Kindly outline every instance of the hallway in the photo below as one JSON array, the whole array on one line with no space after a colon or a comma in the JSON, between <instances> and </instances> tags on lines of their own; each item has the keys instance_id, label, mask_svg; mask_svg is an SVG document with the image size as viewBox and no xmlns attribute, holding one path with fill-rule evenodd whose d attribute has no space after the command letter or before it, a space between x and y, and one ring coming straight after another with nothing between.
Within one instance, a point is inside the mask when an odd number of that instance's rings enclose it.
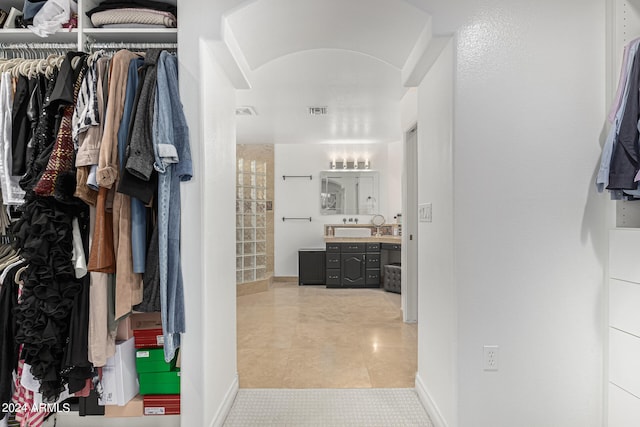
<instances>
[{"instance_id":1,"label":"hallway","mask_svg":"<svg viewBox=\"0 0 640 427\"><path fill-rule=\"evenodd\" d=\"M403 324L400 306L400 295L376 289L327 289L323 286L299 286L293 282L275 282L267 292L241 296L237 300L238 371L241 388L413 388L417 366L417 324Z\"/></svg>"}]
</instances>

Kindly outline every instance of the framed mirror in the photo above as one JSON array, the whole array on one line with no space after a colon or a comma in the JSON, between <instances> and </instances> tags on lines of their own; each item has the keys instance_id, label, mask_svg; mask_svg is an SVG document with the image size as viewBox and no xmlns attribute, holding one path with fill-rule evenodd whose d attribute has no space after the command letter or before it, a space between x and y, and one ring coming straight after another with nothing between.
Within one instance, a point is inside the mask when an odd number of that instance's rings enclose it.
<instances>
[{"instance_id":1,"label":"framed mirror","mask_svg":"<svg viewBox=\"0 0 640 427\"><path fill-rule=\"evenodd\" d=\"M368 215L378 213L380 209L379 202L379 175L377 171L367 170L329 170L331 171L320 171L320 178L321 188L320 192L321 208L321 214L330 215L330 214L343 215Z\"/></svg>"}]
</instances>

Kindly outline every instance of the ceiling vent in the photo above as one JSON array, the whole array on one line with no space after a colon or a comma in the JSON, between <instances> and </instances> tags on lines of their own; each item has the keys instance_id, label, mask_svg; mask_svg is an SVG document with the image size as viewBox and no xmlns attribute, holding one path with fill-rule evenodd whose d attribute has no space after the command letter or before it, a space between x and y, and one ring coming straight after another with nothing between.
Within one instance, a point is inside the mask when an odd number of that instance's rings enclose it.
<instances>
[{"instance_id":1,"label":"ceiling vent","mask_svg":"<svg viewBox=\"0 0 640 427\"><path fill-rule=\"evenodd\" d=\"M236 116L257 116L257 113L254 107L250 106L241 106L236 108L235 112Z\"/></svg>"},{"instance_id":2,"label":"ceiling vent","mask_svg":"<svg viewBox=\"0 0 640 427\"><path fill-rule=\"evenodd\" d=\"M309 115L315 116L326 115L328 114L328 107L324 106L320 107L308 107L308 111Z\"/></svg>"}]
</instances>

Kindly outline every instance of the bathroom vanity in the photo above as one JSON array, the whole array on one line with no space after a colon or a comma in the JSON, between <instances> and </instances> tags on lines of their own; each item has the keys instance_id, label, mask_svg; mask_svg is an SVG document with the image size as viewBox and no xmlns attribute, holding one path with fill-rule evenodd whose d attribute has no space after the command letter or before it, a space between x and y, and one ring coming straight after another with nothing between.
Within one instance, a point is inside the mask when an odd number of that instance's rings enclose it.
<instances>
[{"instance_id":1,"label":"bathroom vanity","mask_svg":"<svg viewBox=\"0 0 640 427\"><path fill-rule=\"evenodd\" d=\"M400 236L386 235L375 236L379 228L369 225L354 225L346 227L339 225L325 225L325 237L326 251L325 264L326 268L325 283L328 288L379 288L382 282L383 267L392 260L400 259L401 241ZM389 230L384 230L393 234L394 225L389 225Z\"/></svg>"}]
</instances>

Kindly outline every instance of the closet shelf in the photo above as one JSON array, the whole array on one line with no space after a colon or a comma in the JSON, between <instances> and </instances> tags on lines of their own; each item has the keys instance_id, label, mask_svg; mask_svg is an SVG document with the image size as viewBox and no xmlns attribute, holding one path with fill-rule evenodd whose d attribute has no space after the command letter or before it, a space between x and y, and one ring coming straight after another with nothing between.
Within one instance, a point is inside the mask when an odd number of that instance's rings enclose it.
<instances>
[{"instance_id":1,"label":"closet shelf","mask_svg":"<svg viewBox=\"0 0 640 427\"><path fill-rule=\"evenodd\" d=\"M18 28L14 29L0 29L0 44L9 43L78 43L78 29L75 28L70 31L68 29L64 29L54 34L47 37L40 37L33 33L31 30L22 28Z\"/></svg>"},{"instance_id":2,"label":"closet shelf","mask_svg":"<svg viewBox=\"0 0 640 427\"><path fill-rule=\"evenodd\" d=\"M153 41L155 43L177 43L177 28L160 28L156 29L140 28L85 28L83 32L90 40L97 42L115 43L125 41L130 43L147 42Z\"/></svg>"}]
</instances>

